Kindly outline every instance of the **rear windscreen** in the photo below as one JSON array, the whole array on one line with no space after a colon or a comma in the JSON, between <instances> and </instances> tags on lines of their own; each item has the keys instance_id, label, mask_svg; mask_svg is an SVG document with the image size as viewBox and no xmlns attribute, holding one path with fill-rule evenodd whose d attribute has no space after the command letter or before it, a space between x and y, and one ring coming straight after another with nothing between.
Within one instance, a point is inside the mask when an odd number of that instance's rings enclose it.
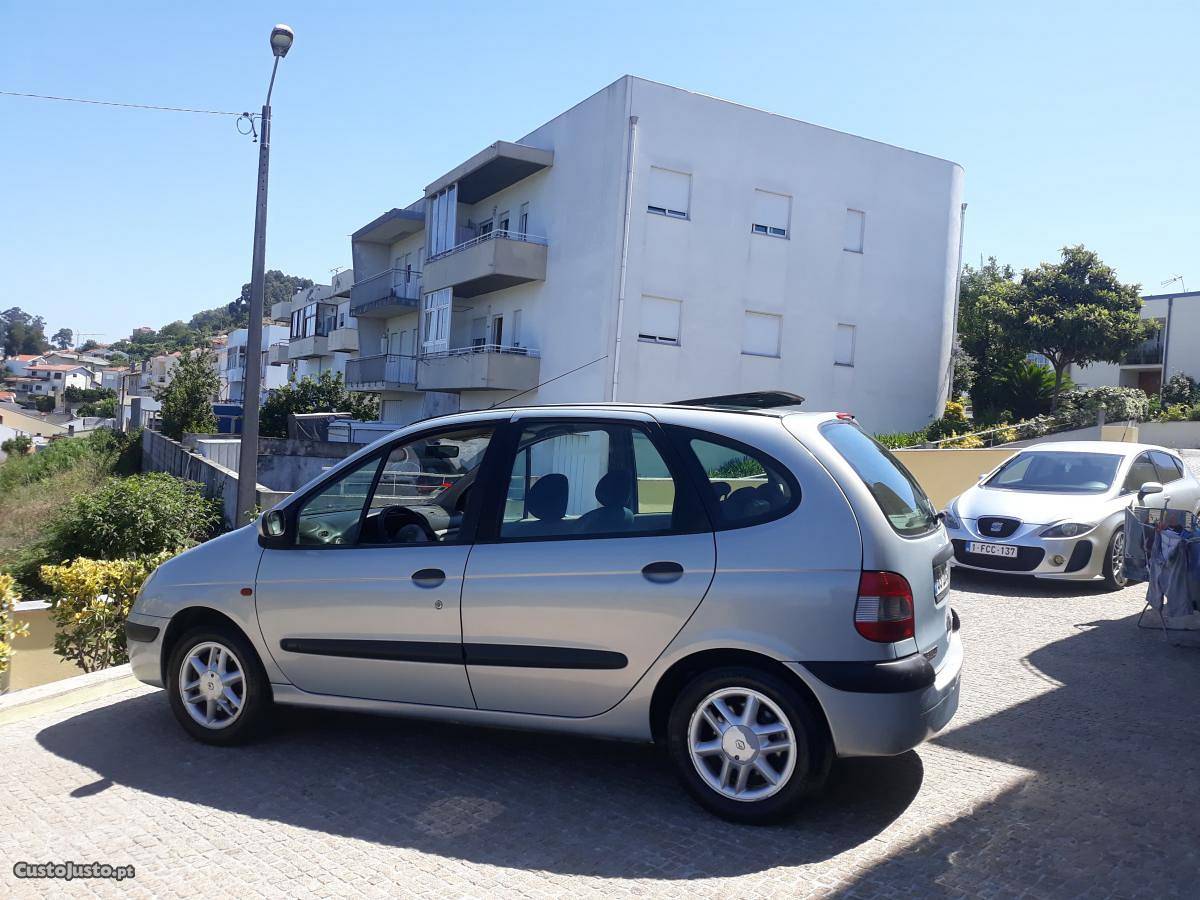
<instances>
[{"instance_id":1,"label":"rear windscreen","mask_svg":"<svg viewBox=\"0 0 1200 900\"><path fill-rule=\"evenodd\" d=\"M938 519L932 504L912 475L891 453L849 421L829 422L821 428L821 433L861 478L895 531L904 536L916 536L928 533L937 527Z\"/></svg>"}]
</instances>

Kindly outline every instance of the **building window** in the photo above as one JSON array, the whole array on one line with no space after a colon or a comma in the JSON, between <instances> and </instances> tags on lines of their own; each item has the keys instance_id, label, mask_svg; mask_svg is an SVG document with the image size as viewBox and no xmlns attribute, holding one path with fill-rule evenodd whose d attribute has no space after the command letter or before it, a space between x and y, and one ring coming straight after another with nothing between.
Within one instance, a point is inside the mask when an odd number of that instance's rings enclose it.
<instances>
[{"instance_id":1,"label":"building window","mask_svg":"<svg viewBox=\"0 0 1200 900\"><path fill-rule=\"evenodd\" d=\"M865 226L865 212L853 209L847 209L845 222L843 247L845 251L859 253L863 253Z\"/></svg>"},{"instance_id":2,"label":"building window","mask_svg":"<svg viewBox=\"0 0 1200 900\"><path fill-rule=\"evenodd\" d=\"M689 218L691 175L651 166L648 179L648 200L647 211L655 214L684 219Z\"/></svg>"},{"instance_id":3,"label":"building window","mask_svg":"<svg viewBox=\"0 0 1200 900\"><path fill-rule=\"evenodd\" d=\"M642 296L638 340L646 342L673 345L679 345L681 301L651 296Z\"/></svg>"},{"instance_id":4,"label":"building window","mask_svg":"<svg viewBox=\"0 0 1200 900\"><path fill-rule=\"evenodd\" d=\"M512 315L511 340L514 347L522 347L522 325L523 313L522 309L515 309Z\"/></svg>"},{"instance_id":5,"label":"building window","mask_svg":"<svg viewBox=\"0 0 1200 900\"><path fill-rule=\"evenodd\" d=\"M754 194L752 233L782 238L787 238L789 231L791 196L757 189Z\"/></svg>"},{"instance_id":6,"label":"building window","mask_svg":"<svg viewBox=\"0 0 1200 900\"><path fill-rule=\"evenodd\" d=\"M742 353L749 355L775 357L780 356L781 330L781 315L746 311L744 320Z\"/></svg>"},{"instance_id":7,"label":"building window","mask_svg":"<svg viewBox=\"0 0 1200 900\"><path fill-rule=\"evenodd\" d=\"M834 350L834 365L852 367L854 363L856 330L856 326L839 322L836 327Z\"/></svg>"},{"instance_id":8,"label":"building window","mask_svg":"<svg viewBox=\"0 0 1200 900\"><path fill-rule=\"evenodd\" d=\"M528 234L529 226L529 202L523 202L519 209L519 218L518 231L522 234Z\"/></svg>"}]
</instances>

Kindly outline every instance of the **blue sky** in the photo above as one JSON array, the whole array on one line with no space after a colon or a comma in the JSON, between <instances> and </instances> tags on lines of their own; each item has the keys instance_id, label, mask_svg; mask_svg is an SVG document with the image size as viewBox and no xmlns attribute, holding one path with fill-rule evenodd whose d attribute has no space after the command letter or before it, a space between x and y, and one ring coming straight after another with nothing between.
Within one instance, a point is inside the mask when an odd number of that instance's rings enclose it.
<instances>
[{"instance_id":1,"label":"blue sky","mask_svg":"<svg viewBox=\"0 0 1200 900\"><path fill-rule=\"evenodd\" d=\"M415 200L422 186L496 139L514 139L627 72L954 160L966 169L966 260L992 254L1019 267L1054 257L1062 244L1083 242L1148 291L1178 272L1200 289L1197 152L1200 124L1193 47L1200 17L1195 3L664 3L636 2L374 3L102 4L0 0L0 89L235 111L260 108L271 63L266 37L276 20L292 24L298 36L276 85L267 266L321 280L350 261L348 234L388 208ZM127 110L0 97L0 262L5 288L0 308L17 305L45 316L49 325L119 339L139 324L157 326L233 299L249 274L257 148L225 117Z\"/></svg>"}]
</instances>

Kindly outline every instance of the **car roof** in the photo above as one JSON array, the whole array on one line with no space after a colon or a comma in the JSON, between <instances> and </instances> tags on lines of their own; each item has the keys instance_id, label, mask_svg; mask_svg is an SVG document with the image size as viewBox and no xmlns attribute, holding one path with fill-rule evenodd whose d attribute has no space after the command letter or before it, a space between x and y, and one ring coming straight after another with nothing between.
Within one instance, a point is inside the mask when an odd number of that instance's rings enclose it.
<instances>
[{"instance_id":1,"label":"car roof","mask_svg":"<svg viewBox=\"0 0 1200 900\"><path fill-rule=\"evenodd\" d=\"M1045 442L1021 448L1021 451L1044 452L1077 452L1102 453L1127 457L1135 456L1147 450L1155 450L1162 451L1176 455L1174 451L1158 445L1109 441L1065 441L1061 442Z\"/></svg>"}]
</instances>

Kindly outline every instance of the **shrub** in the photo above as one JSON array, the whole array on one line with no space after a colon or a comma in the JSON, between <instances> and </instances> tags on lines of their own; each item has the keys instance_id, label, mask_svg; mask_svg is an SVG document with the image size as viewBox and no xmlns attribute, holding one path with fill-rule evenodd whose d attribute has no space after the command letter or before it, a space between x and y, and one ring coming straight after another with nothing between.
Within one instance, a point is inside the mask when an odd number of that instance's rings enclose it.
<instances>
[{"instance_id":1,"label":"shrub","mask_svg":"<svg viewBox=\"0 0 1200 900\"><path fill-rule=\"evenodd\" d=\"M40 396L34 399L34 407L37 411L45 413L53 412L57 406L54 396Z\"/></svg>"},{"instance_id":2,"label":"shrub","mask_svg":"<svg viewBox=\"0 0 1200 900\"><path fill-rule=\"evenodd\" d=\"M1140 420L1148 419L1150 411L1150 398L1138 388L1109 386L1077 389L1063 394L1060 399L1059 410L1060 417L1082 426L1094 423L1100 406L1105 407L1107 421Z\"/></svg>"},{"instance_id":3,"label":"shrub","mask_svg":"<svg viewBox=\"0 0 1200 900\"><path fill-rule=\"evenodd\" d=\"M1192 409L1190 406L1181 403L1168 406L1163 413L1162 419L1169 422L1186 421L1190 419Z\"/></svg>"},{"instance_id":4,"label":"shrub","mask_svg":"<svg viewBox=\"0 0 1200 900\"><path fill-rule=\"evenodd\" d=\"M909 447L918 446L928 439L925 431L907 432L878 434L874 436L881 445L889 449L901 449Z\"/></svg>"},{"instance_id":5,"label":"shrub","mask_svg":"<svg viewBox=\"0 0 1200 900\"><path fill-rule=\"evenodd\" d=\"M379 414L378 396L374 394L346 391L341 374L326 370L315 379L308 376L270 392L260 411L260 434L265 437L287 438L288 414L329 412L348 412L352 418L363 420L375 420Z\"/></svg>"},{"instance_id":6,"label":"shrub","mask_svg":"<svg viewBox=\"0 0 1200 900\"><path fill-rule=\"evenodd\" d=\"M951 401L946 404L943 416L929 425L926 432L927 440L936 441L958 435L964 434L972 430L971 424L966 417L964 404L956 401Z\"/></svg>"},{"instance_id":7,"label":"shrub","mask_svg":"<svg viewBox=\"0 0 1200 900\"><path fill-rule=\"evenodd\" d=\"M124 624L142 585L156 567L175 553L167 552L147 557L117 560L73 559L69 564L42 566L40 575L53 592L50 615L56 626L55 652L65 659L76 663L88 673L128 661Z\"/></svg>"},{"instance_id":8,"label":"shrub","mask_svg":"<svg viewBox=\"0 0 1200 900\"><path fill-rule=\"evenodd\" d=\"M23 435L19 435L0 443L0 451L9 456L24 456L30 453L33 448L33 441L29 436Z\"/></svg>"},{"instance_id":9,"label":"shrub","mask_svg":"<svg viewBox=\"0 0 1200 900\"><path fill-rule=\"evenodd\" d=\"M984 446L984 440L975 434L966 434L961 437L943 444L940 446L945 447L961 449L969 449L980 448Z\"/></svg>"},{"instance_id":10,"label":"shrub","mask_svg":"<svg viewBox=\"0 0 1200 900\"><path fill-rule=\"evenodd\" d=\"M1021 420L1050 411L1055 390L1055 373L1050 367L1027 360L1022 360L1013 364L1001 375L1000 380L1004 394L1013 414ZM1070 380L1065 378L1062 388L1065 391L1071 388Z\"/></svg>"},{"instance_id":11,"label":"shrub","mask_svg":"<svg viewBox=\"0 0 1200 900\"><path fill-rule=\"evenodd\" d=\"M733 479L744 478L753 478L764 474L763 467L755 460L747 456L731 459L709 472L708 475L712 477Z\"/></svg>"},{"instance_id":12,"label":"shrub","mask_svg":"<svg viewBox=\"0 0 1200 900\"><path fill-rule=\"evenodd\" d=\"M107 399L115 399L116 393L113 389L105 388L94 388L84 389L74 386L68 386L64 391L64 397L68 403L93 403Z\"/></svg>"},{"instance_id":13,"label":"shrub","mask_svg":"<svg viewBox=\"0 0 1200 900\"><path fill-rule=\"evenodd\" d=\"M14 605L20 600L20 596L16 591L13 577L6 574L0 574L0 674L7 670L13 652L12 644L15 639L27 635L28 631L27 625L15 622L13 618Z\"/></svg>"},{"instance_id":14,"label":"shrub","mask_svg":"<svg viewBox=\"0 0 1200 900\"><path fill-rule=\"evenodd\" d=\"M76 408L75 414L82 417L88 417L93 416L107 418L116 418L116 399L111 397L107 398L103 398L95 402L87 402L83 403Z\"/></svg>"},{"instance_id":15,"label":"shrub","mask_svg":"<svg viewBox=\"0 0 1200 900\"><path fill-rule=\"evenodd\" d=\"M221 521L221 501L203 498L199 483L184 481L165 473L149 473L122 478L110 478L94 492L75 497L58 511L47 525L45 538L40 548L43 563L60 563L79 556L102 561L149 555L186 547L212 536Z\"/></svg>"},{"instance_id":16,"label":"shrub","mask_svg":"<svg viewBox=\"0 0 1200 900\"><path fill-rule=\"evenodd\" d=\"M1200 421L1200 404L1196 404L1191 408L1189 418L1190 421Z\"/></svg>"},{"instance_id":17,"label":"shrub","mask_svg":"<svg viewBox=\"0 0 1200 900\"><path fill-rule=\"evenodd\" d=\"M1197 391L1197 382L1186 374L1176 373L1164 384L1162 392L1162 402L1170 406L1179 405L1191 406L1196 403L1200 398Z\"/></svg>"}]
</instances>

